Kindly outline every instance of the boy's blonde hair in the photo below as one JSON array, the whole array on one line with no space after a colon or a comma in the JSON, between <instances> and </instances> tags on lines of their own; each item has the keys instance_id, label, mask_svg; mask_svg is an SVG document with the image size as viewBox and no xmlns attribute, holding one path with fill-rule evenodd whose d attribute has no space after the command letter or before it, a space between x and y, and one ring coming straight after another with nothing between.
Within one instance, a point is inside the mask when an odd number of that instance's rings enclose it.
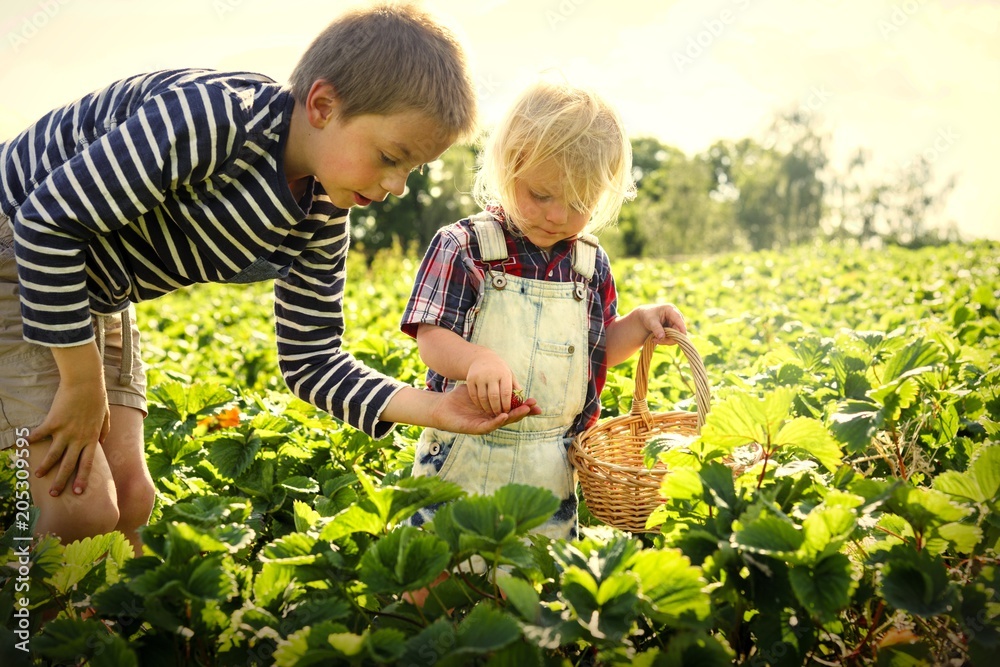
<instances>
[{"instance_id":1,"label":"boy's blonde hair","mask_svg":"<svg viewBox=\"0 0 1000 667\"><path fill-rule=\"evenodd\" d=\"M476 92L469 73L465 51L454 32L419 7L406 2L383 2L347 12L336 19L314 39L295 67L290 78L292 94L297 102L304 103L314 81L324 80L333 86L341 103L341 119L346 120L364 114L386 115L406 111L419 111L440 124L443 133L452 140L470 136L476 127Z\"/></svg>"},{"instance_id":2,"label":"boy's blonde hair","mask_svg":"<svg viewBox=\"0 0 1000 667\"><path fill-rule=\"evenodd\" d=\"M593 212L585 231L595 233L615 223L623 202L636 196L632 173L632 155L631 146L619 113L595 91L562 83L539 81L530 86L518 98L486 141L474 188L475 199L482 207L500 204L518 233L523 216L517 205L515 186L521 174L551 160L564 177L564 197L576 210Z\"/></svg>"}]
</instances>

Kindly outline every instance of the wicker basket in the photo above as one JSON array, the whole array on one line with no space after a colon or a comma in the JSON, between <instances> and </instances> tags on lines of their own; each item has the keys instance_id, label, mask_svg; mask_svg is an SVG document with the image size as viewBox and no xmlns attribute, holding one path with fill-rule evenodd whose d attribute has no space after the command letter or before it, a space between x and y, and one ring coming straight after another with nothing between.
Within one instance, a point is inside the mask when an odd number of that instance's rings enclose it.
<instances>
[{"instance_id":1,"label":"wicker basket","mask_svg":"<svg viewBox=\"0 0 1000 667\"><path fill-rule=\"evenodd\" d=\"M687 357L695 380L697 413L683 412L651 413L647 406L646 397L651 357L656 344L651 335L645 342L635 372L635 389L630 413L605 420L575 437L568 456L578 472L584 497L591 514L610 526L632 532L647 532L646 521L654 509L664 502L659 492L667 468L659 462L651 470L643 464L643 450L650 437L661 435L697 436L710 407L710 391L704 366L699 354L685 335L671 329L666 329L667 337L675 341Z\"/></svg>"}]
</instances>

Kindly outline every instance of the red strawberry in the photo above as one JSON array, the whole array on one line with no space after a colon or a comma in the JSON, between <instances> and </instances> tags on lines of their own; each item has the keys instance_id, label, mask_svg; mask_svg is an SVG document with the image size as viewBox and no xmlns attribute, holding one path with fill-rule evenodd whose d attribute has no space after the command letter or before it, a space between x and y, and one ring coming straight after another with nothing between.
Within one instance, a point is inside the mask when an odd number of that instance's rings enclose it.
<instances>
[{"instance_id":1,"label":"red strawberry","mask_svg":"<svg viewBox=\"0 0 1000 667\"><path fill-rule=\"evenodd\" d=\"M511 398L511 411L522 405L524 401L524 396L525 394L523 389L517 389L513 391Z\"/></svg>"}]
</instances>

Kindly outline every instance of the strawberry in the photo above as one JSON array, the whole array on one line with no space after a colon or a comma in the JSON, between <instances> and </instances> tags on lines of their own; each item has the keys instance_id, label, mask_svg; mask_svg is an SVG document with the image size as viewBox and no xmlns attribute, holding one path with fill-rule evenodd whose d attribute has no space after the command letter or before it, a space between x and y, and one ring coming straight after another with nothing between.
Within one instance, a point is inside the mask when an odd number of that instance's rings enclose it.
<instances>
[{"instance_id":1,"label":"strawberry","mask_svg":"<svg viewBox=\"0 0 1000 667\"><path fill-rule=\"evenodd\" d=\"M517 389L513 391L511 398L511 411L522 405L524 401L524 389Z\"/></svg>"}]
</instances>

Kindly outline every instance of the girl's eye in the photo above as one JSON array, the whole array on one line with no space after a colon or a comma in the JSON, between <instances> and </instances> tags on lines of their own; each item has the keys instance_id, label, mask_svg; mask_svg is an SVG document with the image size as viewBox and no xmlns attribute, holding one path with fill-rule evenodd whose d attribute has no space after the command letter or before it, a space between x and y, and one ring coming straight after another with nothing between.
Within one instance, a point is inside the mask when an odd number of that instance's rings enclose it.
<instances>
[{"instance_id":1,"label":"girl's eye","mask_svg":"<svg viewBox=\"0 0 1000 667\"><path fill-rule=\"evenodd\" d=\"M380 152L380 158L383 163L384 164L390 167L397 167L397 161L387 155L387 154Z\"/></svg>"},{"instance_id":2,"label":"girl's eye","mask_svg":"<svg viewBox=\"0 0 1000 667\"><path fill-rule=\"evenodd\" d=\"M548 195L545 195L537 193L533 191L529 191L530 196L537 201L541 202L545 202L552 198Z\"/></svg>"}]
</instances>

